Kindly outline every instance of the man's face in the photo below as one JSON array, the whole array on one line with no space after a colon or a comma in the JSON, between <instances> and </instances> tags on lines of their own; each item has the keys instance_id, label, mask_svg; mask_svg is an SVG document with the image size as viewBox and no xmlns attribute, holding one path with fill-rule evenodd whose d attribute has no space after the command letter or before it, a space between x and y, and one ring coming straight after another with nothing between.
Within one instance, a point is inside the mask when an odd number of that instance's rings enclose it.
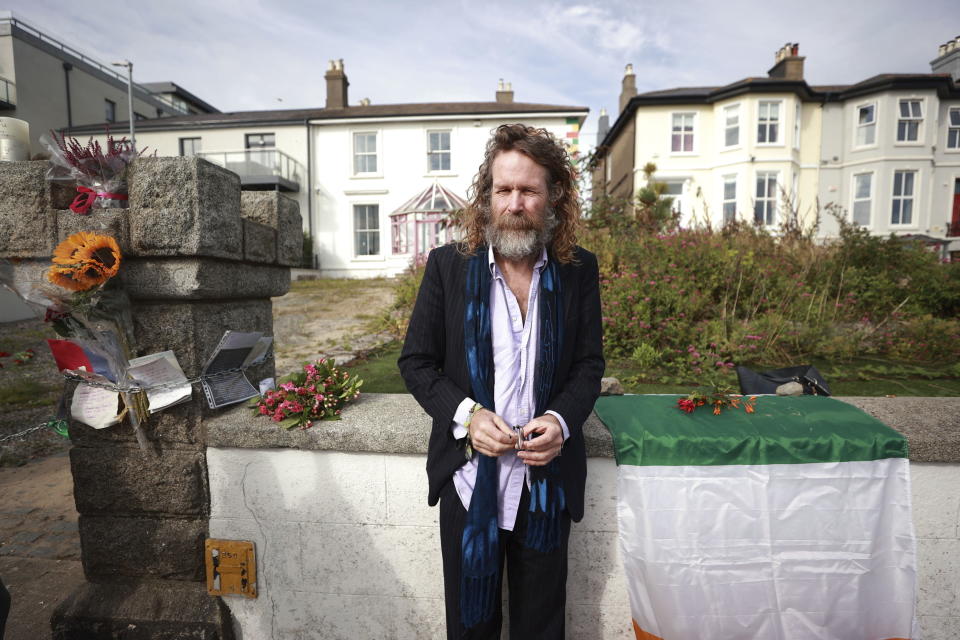
<instances>
[{"instance_id":1,"label":"man's face","mask_svg":"<svg viewBox=\"0 0 960 640\"><path fill-rule=\"evenodd\" d=\"M495 157L492 166L491 218L487 231L487 240L501 255L509 259L520 259L528 257L539 251L549 240L556 222L549 205L549 192L546 169L521 152L511 150L501 152Z\"/></svg>"}]
</instances>

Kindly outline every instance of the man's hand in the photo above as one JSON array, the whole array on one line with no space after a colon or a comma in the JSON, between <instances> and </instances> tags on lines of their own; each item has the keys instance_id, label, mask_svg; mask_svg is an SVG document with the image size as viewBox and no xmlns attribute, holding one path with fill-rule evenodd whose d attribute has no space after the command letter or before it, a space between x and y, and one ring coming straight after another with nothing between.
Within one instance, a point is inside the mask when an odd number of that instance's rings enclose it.
<instances>
[{"instance_id":1,"label":"man's hand","mask_svg":"<svg viewBox=\"0 0 960 640\"><path fill-rule=\"evenodd\" d=\"M523 448L517 455L526 465L541 466L545 465L558 455L563 444L563 434L561 426L556 417L551 414L546 414L530 421L523 429L524 438L532 435L537 436L529 440L524 440L522 444Z\"/></svg>"},{"instance_id":2,"label":"man's hand","mask_svg":"<svg viewBox=\"0 0 960 640\"><path fill-rule=\"evenodd\" d=\"M513 449L516 439L513 431L500 416L485 408L481 408L474 413L470 421L469 428L470 441L474 450L491 457L497 457Z\"/></svg>"}]
</instances>

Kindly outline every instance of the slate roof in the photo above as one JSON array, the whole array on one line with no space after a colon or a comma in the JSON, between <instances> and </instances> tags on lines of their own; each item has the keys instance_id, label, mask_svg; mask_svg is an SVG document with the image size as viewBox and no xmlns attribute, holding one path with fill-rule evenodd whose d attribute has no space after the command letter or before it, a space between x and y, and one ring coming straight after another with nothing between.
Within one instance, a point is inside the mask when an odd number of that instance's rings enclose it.
<instances>
[{"instance_id":1,"label":"slate roof","mask_svg":"<svg viewBox=\"0 0 960 640\"><path fill-rule=\"evenodd\" d=\"M581 113L585 118L589 109L585 106L577 106L531 103L467 102L446 102L442 103L416 103L351 106L340 109L326 109L322 108L246 111L200 114L141 120L136 123L137 130L144 131L231 127L249 125L301 124L308 120L327 120L351 118L378 118L412 116L472 115L542 113ZM68 133L98 133L103 131L103 123L71 127ZM111 123L111 128L121 131L127 126L126 122Z\"/></svg>"},{"instance_id":2,"label":"slate roof","mask_svg":"<svg viewBox=\"0 0 960 640\"><path fill-rule=\"evenodd\" d=\"M639 107L648 105L669 104L707 104L749 93L795 93L804 101L828 102L845 100L880 91L900 89L935 89L942 98L960 98L960 88L949 74L886 73L874 76L853 84L845 85L823 85L811 86L803 80L789 80L782 78L760 77L748 77L726 85L702 87L681 87L645 92L632 97L597 147L601 150L610 146Z\"/></svg>"}]
</instances>

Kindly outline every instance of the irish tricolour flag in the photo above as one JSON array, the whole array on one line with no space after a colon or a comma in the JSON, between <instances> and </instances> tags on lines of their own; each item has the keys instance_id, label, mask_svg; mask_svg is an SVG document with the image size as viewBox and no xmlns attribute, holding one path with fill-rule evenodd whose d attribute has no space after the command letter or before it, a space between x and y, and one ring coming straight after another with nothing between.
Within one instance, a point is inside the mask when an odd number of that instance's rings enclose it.
<instances>
[{"instance_id":1,"label":"irish tricolour flag","mask_svg":"<svg viewBox=\"0 0 960 640\"><path fill-rule=\"evenodd\" d=\"M754 415L731 409L716 417L706 406L689 415L676 409L677 396L600 397L595 410L613 435L618 471L619 534L636 637L645 640L880 640L915 637L916 554L912 523L906 438L856 408L834 399L810 396L787 398L759 396Z\"/></svg>"}]
</instances>

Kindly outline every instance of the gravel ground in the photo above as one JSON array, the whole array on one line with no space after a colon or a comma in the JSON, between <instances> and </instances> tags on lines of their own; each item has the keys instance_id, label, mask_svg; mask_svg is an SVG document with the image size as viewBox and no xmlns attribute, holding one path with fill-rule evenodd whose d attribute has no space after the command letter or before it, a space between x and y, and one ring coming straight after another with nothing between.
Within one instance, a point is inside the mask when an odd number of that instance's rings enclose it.
<instances>
[{"instance_id":1,"label":"gravel ground","mask_svg":"<svg viewBox=\"0 0 960 640\"><path fill-rule=\"evenodd\" d=\"M0 352L16 353L28 349L34 349L35 357L21 365L15 365L13 356L0 358L3 367L0 371L0 439L40 424L54 416L63 384L45 340L57 337L50 327L39 320L25 320L11 323L0 323ZM0 467L21 465L32 459L68 449L69 443L66 439L49 430L43 429L31 433L24 437L9 439L0 442Z\"/></svg>"}]
</instances>

